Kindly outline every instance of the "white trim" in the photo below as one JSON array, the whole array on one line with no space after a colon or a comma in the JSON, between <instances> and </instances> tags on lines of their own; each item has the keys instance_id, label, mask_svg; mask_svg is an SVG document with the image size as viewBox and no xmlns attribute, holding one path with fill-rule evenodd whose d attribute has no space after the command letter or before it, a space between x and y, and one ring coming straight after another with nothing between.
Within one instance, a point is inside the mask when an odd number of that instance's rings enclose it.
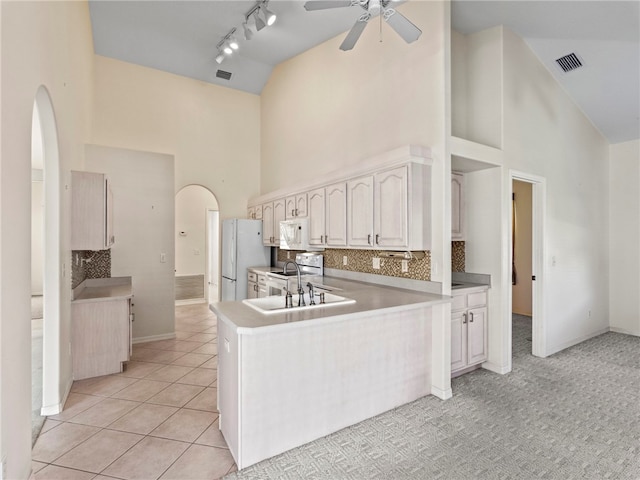
<instances>
[{"instance_id":1,"label":"white trim","mask_svg":"<svg viewBox=\"0 0 640 480\"><path fill-rule=\"evenodd\" d=\"M532 273L536 278L532 285L532 355L544 358L550 354L547 350L546 338L545 293L545 269L544 260L546 213L546 179L540 176L510 169L508 177L508 208L509 228L507 232L507 254L503 258L507 258L505 280L511 279L512 269L512 239L511 235L512 225L512 208L513 180L532 184ZM512 288L507 288L504 316L506 326L505 331L506 336L505 341L508 351L508 371L512 370Z\"/></svg>"},{"instance_id":2,"label":"white trim","mask_svg":"<svg viewBox=\"0 0 640 480\"><path fill-rule=\"evenodd\" d=\"M633 336L640 337L640 335L634 332L632 332L628 330L616 327L609 327L609 331Z\"/></svg>"},{"instance_id":3,"label":"white trim","mask_svg":"<svg viewBox=\"0 0 640 480\"><path fill-rule=\"evenodd\" d=\"M192 305L195 304L207 303L207 300L204 298L199 298L195 299L190 299L176 300L175 303L176 306Z\"/></svg>"},{"instance_id":4,"label":"white trim","mask_svg":"<svg viewBox=\"0 0 640 480\"><path fill-rule=\"evenodd\" d=\"M70 379L65 389L65 393L63 395L61 402L55 405L42 406L41 411L41 416L47 416L56 415L62 412L67 399L70 393L74 380Z\"/></svg>"},{"instance_id":5,"label":"white trim","mask_svg":"<svg viewBox=\"0 0 640 480\"><path fill-rule=\"evenodd\" d=\"M162 340L169 340L177 338L174 332L169 334L164 334L133 338L132 343L135 344L139 344Z\"/></svg>"},{"instance_id":6,"label":"white trim","mask_svg":"<svg viewBox=\"0 0 640 480\"><path fill-rule=\"evenodd\" d=\"M431 390L431 394L442 400L446 400L453 397L451 388L444 390L441 389L432 385Z\"/></svg>"},{"instance_id":7,"label":"white trim","mask_svg":"<svg viewBox=\"0 0 640 480\"><path fill-rule=\"evenodd\" d=\"M481 366L482 368L498 374L506 374L512 371L510 367L498 365L490 362L484 362Z\"/></svg>"},{"instance_id":8,"label":"white trim","mask_svg":"<svg viewBox=\"0 0 640 480\"><path fill-rule=\"evenodd\" d=\"M566 349L581 343L585 341L603 334L609 332L611 328L607 327L597 331L571 340L549 348L549 351L547 352L547 356L552 355Z\"/></svg>"}]
</instances>

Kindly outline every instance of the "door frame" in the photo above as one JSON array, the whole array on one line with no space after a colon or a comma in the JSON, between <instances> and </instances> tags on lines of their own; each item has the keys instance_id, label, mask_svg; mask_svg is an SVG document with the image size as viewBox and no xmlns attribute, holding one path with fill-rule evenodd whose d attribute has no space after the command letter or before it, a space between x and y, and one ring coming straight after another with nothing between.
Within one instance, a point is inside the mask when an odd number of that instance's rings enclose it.
<instances>
[{"instance_id":1,"label":"door frame","mask_svg":"<svg viewBox=\"0 0 640 480\"><path fill-rule=\"evenodd\" d=\"M513 180L531 184L532 188L532 275L536 277L532 284L532 355L540 357L547 357L546 337L547 329L545 311L545 266L544 262L545 254L546 196L546 181L544 177L511 169L509 173L508 192L509 218L509 232L507 244L508 268L507 279L512 279L513 248L511 232L513 228L513 202ZM507 312L504 318L508 319L508 333L507 337L509 356L509 371L512 367L512 289L509 287L507 297Z\"/></svg>"},{"instance_id":2,"label":"door frame","mask_svg":"<svg viewBox=\"0 0 640 480\"><path fill-rule=\"evenodd\" d=\"M221 289L220 260L221 248L220 225L220 219L219 210L211 208L206 208L206 225L205 229L206 233L205 250L206 259L205 280L205 299L208 304L214 301L219 301L221 297ZM214 274L217 285L218 298L210 299L210 290L209 286L212 281L211 275L212 267L212 263L216 266ZM217 235L212 236L212 223L215 222Z\"/></svg>"}]
</instances>

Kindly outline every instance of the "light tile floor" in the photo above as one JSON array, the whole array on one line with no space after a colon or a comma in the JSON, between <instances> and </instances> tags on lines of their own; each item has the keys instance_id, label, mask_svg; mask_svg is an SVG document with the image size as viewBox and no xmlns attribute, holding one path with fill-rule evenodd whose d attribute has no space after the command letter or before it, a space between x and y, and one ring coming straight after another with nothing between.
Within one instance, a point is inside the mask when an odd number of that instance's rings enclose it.
<instances>
[{"instance_id":1,"label":"light tile floor","mask_svg":"<svg viewBox=\"0 0 640 480\"><path fill-rule=\"evenodd\" d=\"M218 427L217 395L217 349L216 320L206 304L176 306L176 339L134 345L132 358L123 373L74 382L63 411L58 415L48 417L32 451L33 465L36 480L61 479L69 480L110 479L140 480L171 479L218 479L237 468Z\"/></svg>"}]
</instances>

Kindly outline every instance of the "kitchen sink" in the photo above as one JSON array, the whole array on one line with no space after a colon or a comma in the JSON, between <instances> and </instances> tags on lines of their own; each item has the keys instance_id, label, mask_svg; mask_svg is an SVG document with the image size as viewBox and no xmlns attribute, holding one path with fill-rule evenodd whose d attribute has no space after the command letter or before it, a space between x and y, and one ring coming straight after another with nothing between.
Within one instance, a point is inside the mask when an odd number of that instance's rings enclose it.
<instances>
[{"instance_id":1,"label":"kitchen sink","mask_svg":"<svg viewBox=\"0 0 640 480\"><path fill-rule=\"evenodd\" d=\"M292 301L293 307L289 308L285 308L285 296L272 296L260 298L244 299L243 303L263 314L269 314L293 312L297 311L330 307L355 303L356 300L329 293L324 293L324 297L325 303L320 304L319 294L315 296L316 305L310 305L309 293L305 293L303 297L306 306L297 306L299 295L292 295Z\"/></svg>"}]
</instances>

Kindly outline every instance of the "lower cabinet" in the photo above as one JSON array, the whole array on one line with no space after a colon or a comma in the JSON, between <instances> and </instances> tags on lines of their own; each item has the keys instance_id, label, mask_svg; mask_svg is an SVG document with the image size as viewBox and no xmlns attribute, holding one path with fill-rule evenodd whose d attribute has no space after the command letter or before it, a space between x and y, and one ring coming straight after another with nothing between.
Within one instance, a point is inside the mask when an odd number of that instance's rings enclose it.
<instances>
[{"instance_id":1,"label":"lower cabinet","mask_svg":"<svg viewBox=\"0 0 640 480\"><path fill-rule=\"evenodd\" d=\"M452 377L464 373L483 362L487 360L487 320L488 316L487 301L487 290L467 292L465 289L451 292L453 297L451 319L451 369Z\"/></svg>"},{"instance_id":2,"label":"lower cabinet","mask_svg":"<svg viewBox=\"0 0 640 480\"><path fill-rule=\"evenodd\" d=\"M122 363L128 361L131 355L131 323L133 318L131 298L117 299L72 303L71 311L72 321L72 360L73 376L75 380L122 372Z\"/></svg>"},{"instance_id":3,"label":"lower cabinet","mask_svg":"<svg viewBox=\"0 0 640 480\"><path fill-rule=\"evenodd\" d=\"M258 298L258 292L257 273L249 271L247 279L247 299Z\"/></svg>"},{"instance_id":4,"label":"lower cabinet","mask_svg":"<svg viewBox=\"0 0 640 480\"><path fill-rule=\"evenodd\" d=\"M268 296L268 289L266 283L266 274L264 273L258 273L257 278L257 286L258 296L259 298L263 298Z\"/></svg>"}]
</instances>

